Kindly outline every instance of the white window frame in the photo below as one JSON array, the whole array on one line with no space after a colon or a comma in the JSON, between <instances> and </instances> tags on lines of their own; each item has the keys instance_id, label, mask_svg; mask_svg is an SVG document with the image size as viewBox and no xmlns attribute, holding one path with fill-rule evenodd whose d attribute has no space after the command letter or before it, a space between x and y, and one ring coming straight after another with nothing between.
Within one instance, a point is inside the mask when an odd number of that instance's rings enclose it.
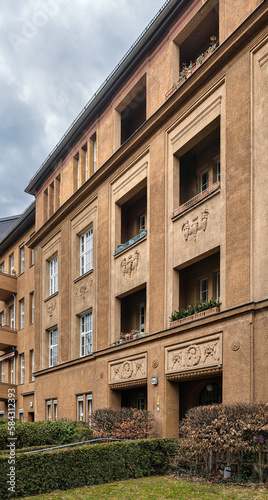
<instances>
[{"instance_id":1,"label":"white window frame","mask_svg":"<svg viewBox=\"0 0 268 500\"><path fill-rule=\"evenodd\" d=\"M86 397L86 421L88 424L91 429L92 423L92 394L87 394Z\"/></svg>"},{"instance_id":2,"label":"white window frame","mask_svg":"<svg viewBox=\"0 0 268 500\"><path fill-rule=\"evenodd\" d=\"M15 322L14 309L14 305L10 307L10 327L13 331L15 328Z\"/></svg>"},{"instance_id":3,"label":"white window frame","mask_svg":"<svg viewBox=\"0 0 268 500\"><path fill-rule=\"evenodd\" d=\"M139 218L139 230L140 232L144 230L145 230L146 226L146 221L145 214L142 214Z\"/></svg>"},{"instance_id":4,"label":"white window frame","mask_svg":"<svg viewBox=\"0 0 268 500\"><path fill-rule=\"evenodd\" d=\"M84 411L84 399L83 395L79 395L78 397L77 395L77 421L83 421ZM81 411L82 409L82 413Z\"/></svg>"},{"instance_id":5,"label":"white window frame","mask_svg":"<svg viewBox=\"0 0 268 500\"><path fill-rule=\"evenodd\" d=\"M55 399L52 401L53 411L53 421L57 421L57 399Z\"/></svg>"},{"instance_id":6,"label":"white window frame","mask_svg":"<svg viewBox=\"0 0 268 500\"><path fill-rule=\"evenodd\" d=\"M3 384L5 380L4 373L4 369L5 365L3 360L1 363L1 381Z\"/></svg>"},{"instance_id":7,"label":"white window frame","mask_svg":"<svg viewBox=\"0 0 268 500\"><path fill-rule=\"evenodd\" d=\"M93 142L93 172L95 173L97 169L97 137Z\"/></svg>"},{"instance_id":8,"label":"white window frame","mask_svg":"<svg viewBox=\"0 0 268 500\"><path fill-rule=\"evenodd\" d=\"M25 247L23 244L20 248L20 272L21 274L24 273L25 267Z\"/></svg>"},{"instance_id":9,"label":"white window frame","mask_svg":"<svg viewBox=\"0 0 268 500\"><path fill-rule=\"evenodd\" d=\"M32 381L36 380L35 379L35 376L33 375L34 371L34 350L29 351L31 352L31 363L32 377Z\"/></svg>"},{"instance_id":10,"label":"white window frame","mask_svg":"<svg viewBox=\"0 0 268 500\"><path fill-rule=\"evenodd\" d=\"M23 408L20 408L19 411L19 421L23 422Z\"/></svg>"},{"instance_id":11,"label":"white window frame","mask_svg":"<svg viewBox=\"0 0 268 500\"><path fill-rule=\"evenodd\" d=\"M209 282L208 277L207 277L200 280L200 300L202 303L206 301L208 301L208 288ZM206 281L206 286L203 290L203 285ZM206 298L203 298L203 294L205 293L206 294Z\"/></svg>"},{"instance_id":12,"label":"white window frame","mask_svg":"<svg viewBox=\"0 0 268 500\"><path fill-rule=\"evenodd\" d=\"M10 374L11 374L10 378L10 382L11 384L15 384L16 377L14 376L16 375L15 370L16 366L15 361L15 357L13 357L12 359L11 357L10 364Z\"/></svg>"},{"instance_id":13,"label":"white window frame","mask_svg":"<svg viewBox=\"0 0 268 500\"><path fill-rule=\"evenodd\" d=\"M89 228L84 234L80 236L80 275L82 275L94 268L93 267L93 227Z\"/></svg>"},{"instance_id":14,"label":"white window frame","mask_svg":"<svg viewBox=\"0 0 268 500\"><path fill-rule=\"evenodd\" d=\"M4 261L3 261L0 266L1 267L0 272L3 273L4 273Z\"/></svg>"},{"instance_id":15,"label":"white window frame","mask_svg":"<svg viewBox=\"0 0 268 500\"><path fill-rule=\"evenodd\" d=\"M10 273L13 274L14 272L14 254L15 253L11 254L10 259Z\"/></svg>"},{"instance_id":16,"label":"white window frame","mask_svg":"<svg viewBox=\"0 0 268 500\"><path fill-rule=\"evenodd\" d=\"M93 324L92 309L80 315L80 356L83 357L92 354L92 338Z\"/></svg>"},{"instance_id":17,"label":"white window frame","mask_svg":"<svg viewBox=\"0 0 268 500\"><path fill-rule=\"evenodd\" d=\"M4 326L5 322L5 315L4 311L2 312L1 313L1 325Z\"/></svg>"},{"instance_id":18,"label":"white window frame","mask_svg":"<svg viewBox=\"0 0 268 500\"><path fill-rule=\"evenodd\" d=\"M31 265L34 265L34 249L32 249L31 252Z\"/></svg>"},{"instance_id":19,"label":"white window frame","mask_svg":"<svg viewBox=\"0 0 268 500\"><path fill-rule=\"evenodd\" d=\"M145 304L141 304L139 310L139 328L141 333L145 331Z\"/></svg>"},{"instance_id":20,"label":"white window frame","mask_svg":"<svg viewBox=\"0 0 268 500\"><path fill-rule=\"evenodd\" d=\"M49 261L49 295L52 295L58 291L58 256L55 256L54 258Z\"/></svg>"},{"instance_id":21,"label":"white window frame","mask_svg":"<svg viewBox=\"0 0 268 500\"><path fill-rule=\"evenodd\" d=\"M209 185L209 171L207 168L205 171L201 173L201 193L202 193L208 189ZM207 176L207 180L206 183L203 183L203 176L205 175Z\"/></svg>"},{"instance_id":22,"label":"white window frame","mask_svg":"<svg viewBox=\"0 0 268 500\"><path fill-rule=\"evenodd\" d=\"M21 366L21 384L23 384L25 380L25 360L24 353L22 353L20 358Z\"/></svg>"},{"instance_id":23,"label":"white window frame","mask_svg":"<svg viewBox=\"0 0 268 500\"><path fill-rule=\"evenodd\" d=\"M34 292L33 292L30 294L31 298L31 324L34 324Z\"/></svg>"},{"instance_id":24,"label":"white window frame","mask_svg":"<svg viewBox=\"0 0 268 500\"><path fill-rule=\"evenodd\" d=\"M55 327L49 330L49 367L57 366L58 362L58 331L57 327Z\"/></svg>"},{"instance_id":25,"label":"white window frame","mask_svg":"<svg viewBox=\"0 0 268 500\"><path fill-rule=\"evenodd\" d=\"M24 298L20 300L20 329L23 329L25 324L25 305Z\"/></svg>"},{"instance_id":26,"label":"white window frame","mask_svg":"<svg viewBox=\"0 0 268 500\"><path fill-rule=\"evenodd\" d=\"M46 400L46 419L47 421L51 421L51 400Z\"/></svg>"},{"instance_id":27,"label":"white window frame","mask_svg":"<svg viewBox=\"0 0 268 500\"><path fill-rule=\"evenodd\" d=\"M0 419L4 419L4 411L2 410L0 410Z\"/></svg>"},{"instance_id":28,"label":"white window frame","mask_svg":"<svg viewBox=\"0 0 268 500\"><path fill-rule=\"evenodd\" d=\"M144 410L145 408L145 396L144 392L138 392L137 395L137 409L140 410Z\"/></svg>"}]
</instances>

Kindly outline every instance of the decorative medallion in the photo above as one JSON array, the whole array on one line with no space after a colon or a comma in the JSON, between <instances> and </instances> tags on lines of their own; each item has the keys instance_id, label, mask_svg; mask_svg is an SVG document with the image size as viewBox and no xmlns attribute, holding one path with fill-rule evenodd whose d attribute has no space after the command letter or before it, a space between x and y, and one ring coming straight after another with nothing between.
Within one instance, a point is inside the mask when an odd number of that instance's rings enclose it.
<instances>
[{"instance_id":1,"label":"decorative medallion","mask_svg":"<svg viewBox=\"0 0 268 500\"><path fill-rule=\"evenodd\" d=\"M152 365L152 366L155 370L159 365L159 361L160 360L157 359L153 360Z\"/></svg>"},{"instance_id":2,"label":"decorative medallion","mask_svg":"<svg viewBox=\"0 0 268 500\"><path fill-rule=\"evenodd\" d=\"M91 278L88 279L88 280L77 286L76 286L75 290L75 294L78 296L82 296L84 300L86 292L89 292L89 288L91 287L93 283L93 279Z\"/></svg>"},{"instance_id":3,"label":"decorative medallion","mask_svg":"<svg viewBox=\"0 0 268 500\"><path fill-rule=\"evenodd\" d=\"M127 259L125 256L121 262L121 268L124 276L128 274L131 278L132 273L137 270L140 257L140 253L137 249L135 252L130 254Z\"/></svg>"},{"instance_id":4,"label":"decorative medallion","mask_svg":"<svg viewBox=\"0 0 268 500\"><path fill-rule=\"evenodd\" d=\"M56 301L55 299L51 301L47 304L46 309L50 317L54 316L53 315L53 311L55 310L56 306Z\"/></svg>"},{"instance_id":5,"label":"decorative medallion","mask_svg":"<svg viewBox=\"0 0 268 500\"><path fill-rule=\"evenodd\" d=\"M238 339L236 342L235 340L232 344L232 350L235 351L239 350L240 348L240 342Z\"/></svg>"},{"instance_id":6,"label":"decorative medallion","mask_svg":"<svg viewBox=\"0 0 268 500\"><path fill-rule=\"evenodd\" d=\"M102 379L104 376L103 372L100 373L100 378Z\"/></svg>"},{"instance_id":7,"label":"decorative medallion","mask_svg":"<svg viewBox=\"0 0 268 500\"><path fill-rule=\"evenodd\" d=\"M200 221L198 220L198 216L193 219L191 225L188 220L183 224L181 229L186 242L192 235L194 239L196 242L197 233L202 230L205 231L207 227L208 217L209 212L206 208L203 213L201 215Z\"/></svg>"}]
</instances>

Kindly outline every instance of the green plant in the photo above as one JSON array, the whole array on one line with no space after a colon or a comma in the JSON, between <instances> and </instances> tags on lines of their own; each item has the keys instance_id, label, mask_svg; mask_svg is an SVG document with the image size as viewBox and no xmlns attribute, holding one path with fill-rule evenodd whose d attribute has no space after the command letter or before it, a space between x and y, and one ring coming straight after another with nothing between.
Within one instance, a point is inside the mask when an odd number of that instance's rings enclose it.
<instances>
[{"instance_id":1,"label":"green plant","mask_svg":"<svg viewBox=\"0 0 268 500\"><path fill-rule=\"evenodd\" d=\"M221 302L220 302L213 298L212 297L209 301L201 302L202 301L197 302L194 306L193 304L189 305L187 309L180 309L180 308L176 311L172 312L170 319L169 317L170 322L178 320L195 314L203 311L217 307L220 308Z\"/></svg>"}]
</instances>

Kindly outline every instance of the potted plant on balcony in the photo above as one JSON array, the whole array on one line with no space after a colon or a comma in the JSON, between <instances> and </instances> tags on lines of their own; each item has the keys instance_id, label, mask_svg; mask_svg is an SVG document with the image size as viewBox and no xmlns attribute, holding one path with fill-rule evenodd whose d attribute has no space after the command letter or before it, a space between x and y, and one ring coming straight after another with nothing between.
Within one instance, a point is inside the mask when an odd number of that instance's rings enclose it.
<instances>
[{"instance_id":1,"label":"potted plant on balcony","mask_svg":"<svg viewBox=\"0 0 268 500\"><path fill-rule=\"evenodd\" d=\"M201 302L197 302L194 306L193 304L189 305L187 309L179 309L171 314L170 321L170 326L176 326L183 323L187 322L218 312L220 312L220 308L221 302L220 302L213 298L211 298L210 301Z\"/></svg>"}]
</instances>

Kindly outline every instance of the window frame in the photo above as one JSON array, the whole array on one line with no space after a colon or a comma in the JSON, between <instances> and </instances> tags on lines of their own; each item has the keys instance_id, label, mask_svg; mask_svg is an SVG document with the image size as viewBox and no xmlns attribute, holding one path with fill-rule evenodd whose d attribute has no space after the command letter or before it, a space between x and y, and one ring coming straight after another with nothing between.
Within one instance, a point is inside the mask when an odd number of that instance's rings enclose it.
<instances>
[{"instance_id":1,"label":"window frame","mask_svg":"<svg viewBox=\"0 0 268 500\"><path fill-rule=\"evenodd\" d=\"M48 330L49 336L49 367L57 366L58 362L58 330L57 326L54 327ZM53 335L56 331L56 343L53 343L54 338ZM54 351L56 351L56 354L54 354ZM56 360L55 362L52 360Z\"/></svg>"},{"instance_id":2,"label":"window frame","mask_svg":"<svg viewBox=\"0 0 268 500\"><path fill-rule=\"evenodd\" d=\"M46 421L52 421L52 413L51 404L51 400L46 400Z\"/></svg>"},{"instance_id":3,"label":"window frame","mask_svg":"<svg viewBox=\"0 0 268 500\"><path fill-rule=\"evenodd\" d=\"M25 245L22 245L20 248L20 274L23 274L25 271Z\"/></svg>"},{"instance_id":4,"label":"window frame","mask_svg":"<svg viewBox=\"0 0 268 500\"><path fill-rule=\"evenodd\" d=\"M89 310L85 312L80 315L80 357L84 357L89 355L92 354L93 350L93 318L92 309L89 309ZM85 331L86 324L85 320L87 316L88 318L89 316L89 329ZM89 345L90 351L91 352L86 352L86 347L88 347ZM87 340L87 342L84 341Z\"/></svg>"},{"instance_id":5,"label":"window frame","mask_svg":"<svg viewBox=\"0 0 268 500\"><path fill-rule=\"evenodd\" d=\"M82 276L93 269L93 226L91 226L87 231L80 235L79 243L80 245L80 276ZM88 241L89 243L89 248L85 248L87 244ZM87 235L89 235L87 240L86 241Z\"/></svg>"},{"instance_id":6,"label":"window frame","mask_svg":"<svg viewBox=\"0 0 268 500\"><path fill-rule=\"evenodd\" d=\"M200 279L200 301L203 303L207 301L208 301L209 282L208 276L204 278ZM202 285L205 281L207 284L206 288L204 291ZM203 299L202 294L205 293L206 293L206 297L207 298Z\"/></svg>"},{"instance_id":7,"label":"window frame","mask_svg":"<svg viewBox=\"0 0 268 500\"><path fill-rule=\"evenodd\" d=\"M144 304L140 304L139 309L139 328L141 333L144 333L145 329L145 304L143 303Z\"/></svg>"},{"instance_id":8,"label":"window frame","mask_svg":"<svg viewBox=\"0 0 268 500\"><path fill-rule=\"evenodd\" d=\"M20 366L21 364L20 369L21 367L20 374L20 380L21 378L20 383L23 384L24 384L25 380L25 356L23 352L20 356Z\"/></svg>"},{"instance_id":9,"label":"window frame","mask_svg":"<svg viewBox=\"0 0 268 500\"><path fill-rule=\"evenodd\" d=\"M58 254L49 261L49 295L53 295L54 293L58 292Z\"/></svg>"},{"instance_id":10,"label":"window frame","mask_svg":"<svg viewBox=\"0 0 268 500\"><path fill-rule=\"evenodd\" d=\"M1 363L1 383L4 383L5 377L5 365L3 360Z\"/></svg>"},{"instance_id":11,"label":"window frame","mask_svg":"<svg viewBox=\"0 0 268 500\"><path fill-rule=\"evenodd\" d=\"M20 329L24 329L25 325L25 301L23 297L20 301Z\"/></svg>"},{"instance_id":12,"label":"window frame","mask_svg":"<svg viewBox=\"0 0 268 500\"><path fill-rule=\"evenodd\" d=\"M200 192L202 193L206 191L208 189L209 185L209 169L205 169L200 175ZM203 184L203 176L205 175L207 176L207 180L206 183ZM206 186L205 188L202 186Z\"/></svg>"},{"instance_id":13,"label":"window frame","mask_svg":"<svg viewBox=\"0 0 268 500\"><path fill-rule=\"evenodd\" d=\"M57 421L57 398L56 398L52 400L52 415L53 421Z\"/></svg>"},{"instance_id":14,"label":"window frame","mask_svg":"<svg viewBox=\"0 0 268 500\"><path fill-rule=\"evenodd\" d=\"M92 426L92 412L93 414L92 407L92 393L88 394L86 394L86 421L91 429Z\"/></svg>"},{"instance_id":15,"label":"window frame","mask_svg":"<svg viewBox=\"0 0 268 500\"><path fill-rule=\"evenodd\" d=\"M78 395L77 398L77 421L83 421L84 417L84 396L82 395ZM82 413L80 412L80 408L82 408Z\"/></svg>"}]
</instances>

